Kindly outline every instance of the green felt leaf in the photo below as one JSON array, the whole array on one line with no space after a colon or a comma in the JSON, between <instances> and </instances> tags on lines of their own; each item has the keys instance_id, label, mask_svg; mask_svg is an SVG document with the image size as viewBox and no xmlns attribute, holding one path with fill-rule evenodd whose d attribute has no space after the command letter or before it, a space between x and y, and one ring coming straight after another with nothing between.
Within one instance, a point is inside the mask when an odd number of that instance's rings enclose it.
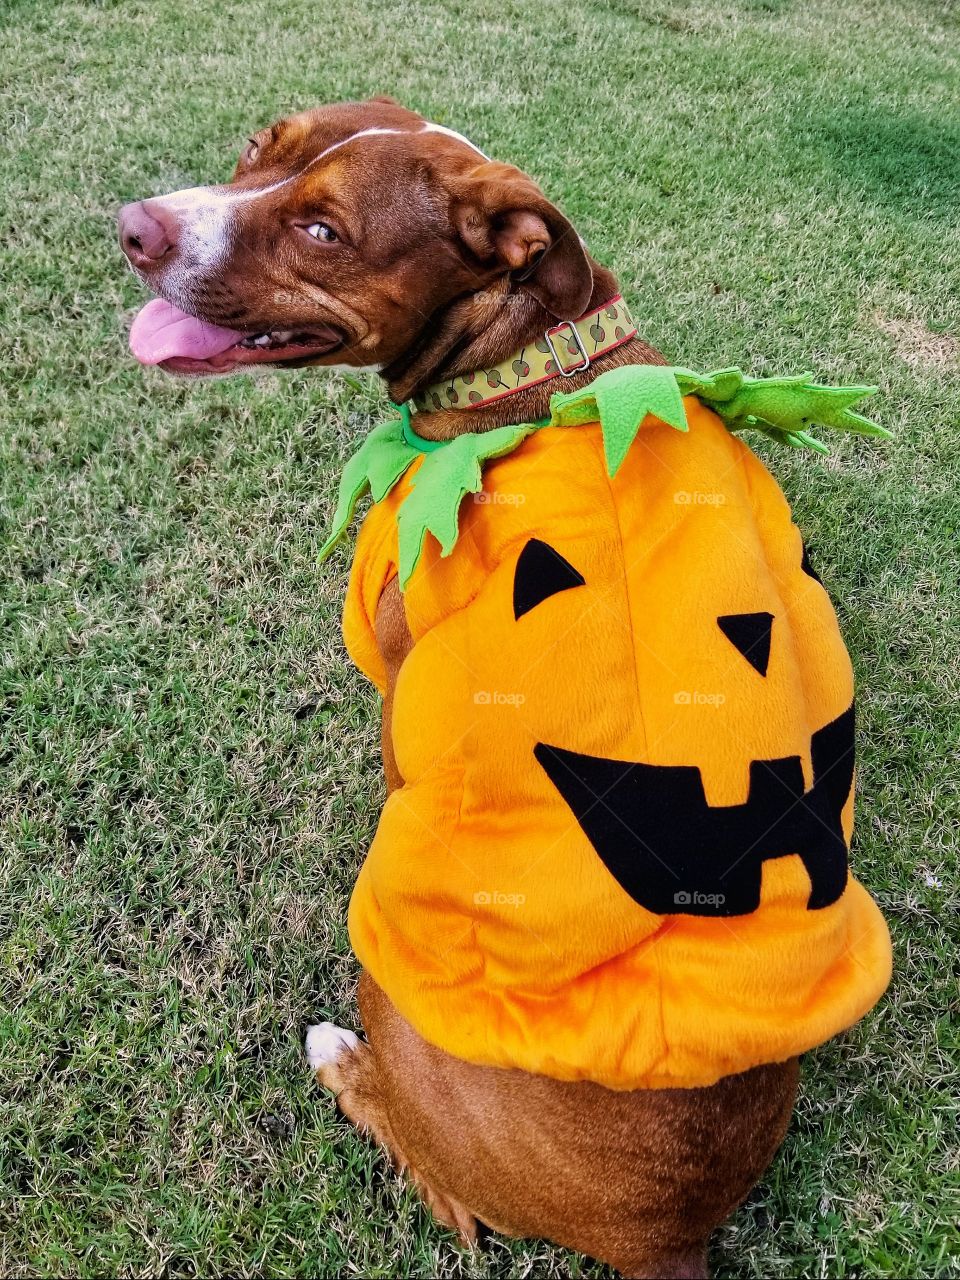
<instances>
[{"instance_id":1,"label":"green felt leaf","mask_svg":"<svg viewBox=\"0 0 960 1280\"><path fill-rule=\"evenodd\" d=\"M636 365L617 368L604 373L582 390L551 397L551 426L580 425L585 422L600 420L608 475L614 476L625 458L645 417L650 414L681 431L688 430L686 415L679 386L673 370L667 366Z\"/></svg>"},{"instance_id":2,"label":"green felt leaf","mask_svg":"<svg viewBox=\"0 0 960 1280\"><path fill-rule=\"evenodd\" d=\"M878 438L891 438L891 433L861 414L852 411L850 406L878 389L871 386L829 387L814 383L809 373L779 378L758 379L745 377L738 369L728 369L701 376L687 369L676 369L677 382L684 394L694 394L717 413L732 432L752 428L763 432L778 442L826 453L828 449L805 430L814 424Z\"/></svg>"},{"instance_id":3,"label":"green felt leaf","mask_svg":"<svg viewBox=\"0 0 960 1280\"><path fill-rule=\"evenodd\" d=\"M674 367L673 371L682 395L694 394L706 400L723 401L731 399L747 379L739 368L731 367L715 371L709 374L699 374L682 367Z\"/></svg>"},{"instance_id":4,"label":"green felt leaf","mask_svg":"<svg viewBox=\"0 0 960 1280\"><path fill-rule=\"evenodd\" d=\"M427 454L411 484L411 491L398 510L399 586L404 589L420 558L427 533L431 533L439 542L442 556L449 555L456 543L459 529L459 509L466 494L479 492L482 487L482 462L510 453L522 439L536 428L532 423L506 426L479 434L465 434L455 438L442 448Z\"/></svg>"},{"instance_id":5,"label":"green felt leaf","mask_svg":"<svg viewBox=\"0 0 960 1280\"><path fill-rule=\"evenodd\" d=\"M330 533L319 552L319 561L323 562L336 546L352 519L357 503L362 495L369 489L374 501L381 501L390 491L413 461L420 456L419 451L405 441L402 434L402 421L398 418L381 424L372 431L355 454L346 463L340 481L337 504Z\"/></svg>"},{"instance_id":6,"label":"green felt leaf","mask_svg":"<svg viewBox=\"0 0 960 1280\"><path fill-rule=\"evenodd\" d=\"M376 427L343 469L332 531L319 554L322 561L341 538L362 495L369 490L375 502L384 499L415 459L423 459L397 514L400 589L404 588L418 563L428 532L438 540L443 557L451 554L458 537L460 507L465 496L481 490L483 463L511 452L530 433L544 426L573 427L600 421L607 472L616 476L647 414L682 432L688 429L683 396L694 395L719 415L730 432L756 428L781 445L827 453L827 447L806 429L813 424L875 437L890 438L890 433L850 407L877 388L864 386L831 388L812 382L810 374L768 379L750 378L734 367L703 374L679 367L632 365L608 371L580 390L551 397L549 418L438 442L421 439L412 428L409 406L397 406L400 416Z\"/></svg>"}]
</instances>

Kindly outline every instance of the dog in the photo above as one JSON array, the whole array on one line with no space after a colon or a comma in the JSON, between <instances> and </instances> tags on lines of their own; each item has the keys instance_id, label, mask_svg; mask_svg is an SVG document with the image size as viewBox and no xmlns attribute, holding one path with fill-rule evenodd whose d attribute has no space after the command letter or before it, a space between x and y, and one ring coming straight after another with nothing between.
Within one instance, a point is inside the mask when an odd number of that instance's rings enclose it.
<instances>
[{"instance_id":1,"label":"dog","mask_svg":"<svg viewBox=\"0 0 960 1280\"><path fill-rule=\"evenodd\" d=\"M416 403L413 438L425 448L546 418L554 392L578 393L615 369L666 364L617 310L620 289L613 274L594 260L568 220L521 170L490 159L462 135L383 97L295 114L251 136L230 182L128 204L118 217L121 246L135 271L158 296L134 320L130 344L139 361L184 376L226 375L255 366L366 368L380 373L395 404ZM710 1233L743 1201L771 1162L785 1134L798 1088L798 1052L785 1032L772 1059L755 1058L742 1070L720 1043L716 1063L672 1074L668 1064L617 1074L631 1049L609 1009L600 1020L580 1011L582 1034L554 1028L563 1051L539 1038L537 1001L490 1004L496 1035L472 1019L496 985L497 955L482 960L483 976L443 987L443 1002L405 1002L387 993L409 947L429 946L429 912L388 948L377 936L378 899L368 892L350 926L367 957L357 993L365 1038L329 1023L310 1028L306 1043L309 1062L351 1122L377 1140L416 1186L437 1219L472 1243L481 1224L512 1236L544 1237L602 1260L628 1276L706 1276ZM354 586L354 644L384 692L382 750L390 811L404 791L417 744L395 731L396 708L408 719L411 659L421 637L397 575L371 574ZM558 792L577 858L601 854L597 893L617 897L617 919L677 920L694 930L728 927L716 902L695 908L688 893L674 894L678 916L649 915L641 900L650 887L631 882L577 803L561 766L599 770L608 760L538 743L537 795ZM525 534L528 582L515 567L512 626L525 619L547 594L582 588L585 574L555 549ZM846 1026L876 999L890 972L884 931L864 905L871 989L842 1015ZM781 850L762 866L764 893L810 889L804 865ZM749 651L731 622L725 633L746 658L742 680L764 677L752 634ZM697 418L690 437L741 450L725 431ZM848 841L853 759L835 799L836 843L842 805ZM842 870L818 920L847 899L845 851ZM606 335L605 314L614 329L586 351L582 316ZM538 944L518 933L510 917L514 953ZM477 913L489 906L496 887L473 895ZM443 664L457 660L438 650L433 669L439 688ZM505 384L502 367L518 369L516 386ZM488 370L487 383L475 391L476 370ZM477 932L468 898L463 919Z\"/></svg>"}]
</instances>

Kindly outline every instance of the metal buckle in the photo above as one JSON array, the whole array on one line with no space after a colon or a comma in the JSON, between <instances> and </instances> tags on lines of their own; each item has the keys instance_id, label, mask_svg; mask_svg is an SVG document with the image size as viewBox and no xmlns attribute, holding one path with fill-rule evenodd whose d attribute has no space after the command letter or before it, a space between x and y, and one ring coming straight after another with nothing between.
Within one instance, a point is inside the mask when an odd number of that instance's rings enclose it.
<instances>
[{"instance_id":1,"label":"metal buckle","mask_svg":"<svg viewBox=\"0 0 960 1280\"><path fill-rule=\"evenodd\" d=\"M560 375L566 378L570 377L589 368L590 364L590 357L587 352L581 337L573 321L562 321L545 331L544 336ZM554 345L553 336L563 329L568 327L583 362L568 370L564 368L563 363Z\"/></svg>"}]
</instances>

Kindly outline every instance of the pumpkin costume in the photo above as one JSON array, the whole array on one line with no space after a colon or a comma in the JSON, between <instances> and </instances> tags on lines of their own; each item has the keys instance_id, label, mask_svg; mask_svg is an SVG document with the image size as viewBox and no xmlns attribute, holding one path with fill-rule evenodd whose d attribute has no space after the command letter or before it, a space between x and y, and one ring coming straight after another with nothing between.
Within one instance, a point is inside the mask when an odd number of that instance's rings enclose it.
<instances>
[{"instance_id":1,"label":"pumpkin costume","mask_svg":"<svg viewBox=\"0 0 960 1280\"><path fill-rule=\"evenodd\" d=\"M358 537L344 619L345 640L353 660L383 692L387 677L373 629L383 587L399 574L413 646L397 678L392 715L392 744L404 785L389 796L350 905L349 928L357 956L407 1020L429 1041L465 1060L623 1088L709 1085L725 1075L801 1053L852 1024L876 1002L890 978L890 943L880 910L846 870L853 811L853 689L851 669L829 598L812 570L777 482L732 431L750 425L792 444L811 444L807 421L886 435L848 407L866 388L830 390L801 379L750 380L734 369L703 377L686 370L633 365L601 375L583 391L552 397L550 421L462 437L438 447L417 440L408 414L375 430L344 472L333 544L368 485L376 498Z\"/></svg>"}]
</instances>

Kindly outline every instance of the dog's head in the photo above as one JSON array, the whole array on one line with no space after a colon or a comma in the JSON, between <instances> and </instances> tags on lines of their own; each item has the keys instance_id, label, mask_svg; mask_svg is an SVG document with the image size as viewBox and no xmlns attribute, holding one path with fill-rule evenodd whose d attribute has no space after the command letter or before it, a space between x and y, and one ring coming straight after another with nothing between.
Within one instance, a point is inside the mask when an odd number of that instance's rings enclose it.
<instances>
[{"instance_id":1,"label":"dog's head","mask_svg":"<svg viewBox=\"0 0 960 1280\"><path fill-rule=\"evenodd\" d=\"M284 119L251 137L228 184L194 188L125 206L119 217L120 242L135 271L159 296L140 312L131 331L131 347L139 360L182 374L222 374L253 364L292 366L319 364L385 368L427 342L444 344L443 331L463 333L522 276L524 291L557 318L577 317L588 304L592 283L591 267L577 234L530 178L511 166L491 161L465 138L383 97L366 102L331 105Z\"/></svg>"}]
</instances>

